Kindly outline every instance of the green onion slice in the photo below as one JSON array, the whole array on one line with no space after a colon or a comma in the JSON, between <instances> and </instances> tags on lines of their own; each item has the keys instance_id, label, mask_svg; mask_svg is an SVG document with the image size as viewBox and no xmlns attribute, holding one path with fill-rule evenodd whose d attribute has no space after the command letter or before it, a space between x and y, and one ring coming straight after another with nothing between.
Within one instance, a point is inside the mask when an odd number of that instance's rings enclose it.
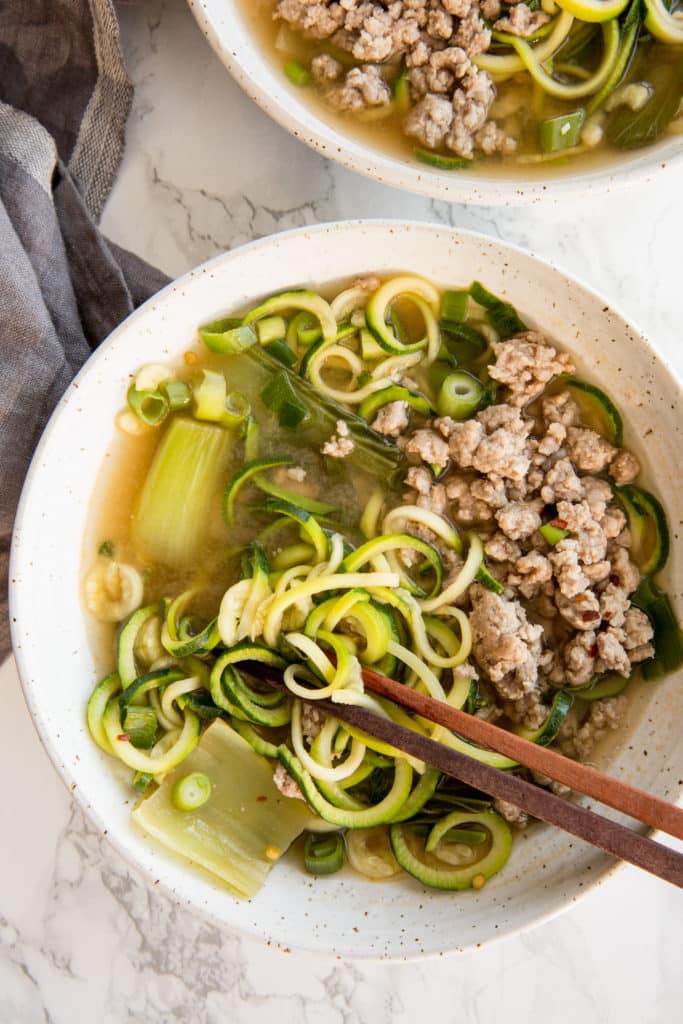
<instances>
[{"instance_id":1,"label":"green onion slice","mask_svg":"<svg viewBox=\"0 0 683 1024\"><path fill-rule=\"evenodd\" d=\"M335 873L344 865L344 842L340 832L323 834L307 833L304 848L304 861L306 869L310 874L319 875L325 875Z\"/></svg>"},{"instance_id":2,"label":"green onion slice","mask_svg":"<svg viewBox=\"0 0 683 1024\"><path fill-rule=\"evenodd\" d=\"M173 804L178 810L187 812L196 810L205 805L211 796L212 786L210 778L203 772L196 771L183 776L176 781L173 787L171 797Z\"/></svg>"}]
</instances>

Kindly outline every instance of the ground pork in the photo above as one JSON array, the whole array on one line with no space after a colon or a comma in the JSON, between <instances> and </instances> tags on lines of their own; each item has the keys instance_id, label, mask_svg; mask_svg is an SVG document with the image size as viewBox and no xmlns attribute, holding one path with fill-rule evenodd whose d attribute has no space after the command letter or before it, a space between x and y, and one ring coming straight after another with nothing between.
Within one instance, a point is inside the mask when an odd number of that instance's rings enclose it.
<instances>
[{"instance_id":1,"label":"ground pork","mask_svg":"<svg viewBox=\"0 0 683 1024\"><path fill-rule=\"evenodd\" d=\"M347 111L358 111L371 107L385 106L391 102L391 90L382 77L379 68L371 64L359 66L348 71L343 82L329 89L326 94L328 102L338 110Z\"/></svg>"},{"instance_id":2,"label":"ground pork","mask_svg":"<svg viewBox=\"0 0 683 1024\"><path fill-rule=\"evenodd\" d=\"M486 556L497 562L517 562L522 556L522 552L520 546L505 535L499 531L485 542L484 548Z\"/></svg>"},{"instance_id":3,"label":"ground pork","mask_svg":"<svg viewBox=\"0 0 683 1024\"><path fill-rule=\"evenodd\" d=\"M609 468L609 473L618 486L624 485L633 482L639 474L641 467L636 457L630 452L626 450L621 450L614 459Z\"/></svg>"},{"instance_id":4,"label":"ground pork","mask_svg":"<svg viewBox=\"0 0 683 1024\"><path fill-rule=\"evenodd\" d=\"M404 124L405 133L430 149L444 146L463 158L472 158L477 150L487 154L513 152L517 143L494 122L488 120L495 92L490 76L471 61L490 47L491 30L481 16L494 20L501 12L499 0L409 0L278 0L275 16L307 36L319 40L329 39L337 49L349 53L359 65L345 74L340 62L328 55L317 55L312 62L313 76L324 88L329 103L337 109L357 111L390 103L390 90L381 72L387 64L405 63L413 105ZM521 23L522 14L512 13L513 21Z\"/></svg>"},{"instance_id":5,"label":"ground pork","mask_svg":"<svg viewBox=\"0 0 683 1024\"><path fill-rule=\"evenodd\" d=\"M341 76L344 70L343 65L329 54L319 54L314 57L311 62L311 70L314 77L318 82L325 84L338 80Z\"/></svg>"},{"instance_id":6,"label":"ground pork","mask_svg":"<svg viewBox=\"0 0 683 1024\"><path fill-rule=\"evenodd\" d=\"M591 630L598 626L601 620L600 608L598 599L592 591L586 590L571 598L565 596L559 589L555 594L555 603L562 617L576 630Z\"/></svg>"},{"instance_id":7,"label":"ground pork","mask_svg":"<svg viewBox=\"0 0 683 1024\"><path fill-rule=\"evenodd\" d=\"M278 763L275 768L273 776L273 782L278 790L286 797L304 800L304 796L295 780L290 776L282 764Z\"/></svg>"},{"instance_id":8,"label":"ground pork","mask_svg":"<svg viewBox=\"0 0 683 1024\"><path fill-rule=\"evenodd\" d=\"M420 143L428 148L438 148L443 142L452 127L454 112L451 100L445 97L429 93L413 107L404 122L404 131L410 137L417 139Z\"/></svg>"},{"instance_id":9,"label":"ground pork","mask_svg":"<svg viewBox=\"0 0 683 1024\"><path fill-rule=\"evenodd\" d=\"M592 702L586 721L580 725L574 716L568 716L563 725L558 736L560 749L565 755L582 760L586 759L599 741L610 731L618 728L625 714L626 700L622 695L618 697Z\"/></svg>"},{"instance_id":10,"label":"ground pork","mask_svg":"<svg viewBox=\"0 0 683 1024\"><path fill-rule=\"evenodd\" d=\"M537 452L539 456L545 457L556 454L561 447L566 437L566 429L560 422L552 422L548 425L546 433L537 443Z\"/></svg>"},{"instance_id":11,"label":"ground pork","mask_svg":"<svg viewBox=\"0 0 683 1024\"><path fill-rule=\"evenodd\" d=\"M549 396L543 398L541 404L542 414L547 424L554 422L560 423L566 428L577 425L580 420L580 413L579 408L568 389L557 394Z\"/></svg>"},{"instance_id":12,"label":"ground pork","mask_svg":"<svg viewBox=\"0 0 683 1024\"><path fill-rule=\"evenodd\" d=\"M459 523L464 525L485 522L491 519L493 515L493 509L487 502L474 496L471 489L472 481L460 476L450 477L445 487L445 491L450 507L450 511L454 519Z\"/></svg>"},{"instance_id":13,"label":"ground pork","mask_svg":"<svg viewBox=\"0 0 683 1024\"><path fill-rule=\"evenodd\" d=\"M490 376L506 386L509 391L509 401L514 406L522 407L540 395L548 382L555 376L562 373L573 372L573 367L567 354L558 352L551 346L547 344L543 335L534 331L528 331L506 341L494 343L493 348L496 355L496 362L489 367Z\"/></svg>"},{"instance_id":14,"label":"ground pork","mask_svg":"<svg viewBox=\"0 0 683 1024\"><path fill-rule=\"evenodd\" d=\"M606 631L602 631L597 634L596 641L597 655L596 668L597 672L616 672L627 678L631 675L631 662L622 642L625 638L624 632L617 627L610 626Z\"/></svg>"},{"instance_id":15,"label":"ground pork","mask_svg":"<svg viewBox=\"0 0 683 1024\"><path fill-rule=\"evenodd\" d=\"M397 400L381 407L371 425L372 429L386 436L397 437L409 426L409 407L407 401Z\"/></svg>"},{"instance_id":16,"label":"ground pork","mask_svg":"<svg viewBox=\"0 0 683 1024\"><path fill-rule=\"evenodd\" d=\"M592 517L603 525L604 529L603 518L606 513L607 507L612 500L613 496L612 490L607 481L597 478L589 476L582 476L581 481L583 486L585 499L590 509Z\"/></svg>"},{"instance_id":17,"label":"ground pork","mask_svg":"<svg viewBox=\"0 0 683 1024\"><path fill-rule=\"evenodd\" d=\"M510 700L515 700L536 687L538 676L538 665L541 649L542 626L529 624L525 611L518 602L506 599L475 583L470 592L472 607L470 621L473 637L473 651L475 659L501 696Z\"/></svg>"},{"instance_id":18,"label":"ground pork","mask_svg":"<svg viewBox=\"0 0 683 1024\"><path fill-rule=\"evenodd\" d=\"M632 664L640 662L654 656L654 648L650 642L653 638L654 632L652 625L647 615L639 609L631 606L626 612L623 627L624 635L623 646L627 650Z\"/></svg>"},{"instance_id":19,"label":"ground pork","mask_svg":"<svg viewBox=\"0 0 683 1024\"><path fill-rule=\"evenodd\" d=\"M600 525L606 538L610 540L616 539L621 533L626 525L626 518L624 512L616 506L613 506L608 508L600 519Z\"/></svg>"},{"instance_id":20,"label":"ground pork","mask_svg":"<svg viewBox=\"0 0 683 1024\"><path fill-rule=\"evenodd\" d=\"M439 421L441 433L448 433L450 454L456 464L462 468L472 468L485 475L494 474L499 477L516 481L524 481L530 465L528 437L532 424L524 420L518 410L508 406L493 405L477 414L476 418L459 423L446 419Z\"/></svg>"},{"instance_id":21,"label":"ground pork","mask_svg":"<svg viewBox=\"0 0 683 1024\"><path fill-rule=\"evenodd\" d=\"M506 716L513 722L522 726L527 729L532 730L538 729L546 719L549 710L542 700L539 690L534 688L515 700L503 702L503 706Z\"/></svg>"},{"instance_id":22,"label":"ground pork","mask_svg":"<svg viewBox=\"0 0 683 1024\"><path fill-rule=\"evenodd\" d=\"M449 446L439 434L429 429L420 429L413 434L405 446L405 452L410 455L416 455L425 463L443 468L449 463Z\"/></svg>"},{"instance_id":23,"label":"ground pork","mask_svg":"<svg viewBox=\"0 0 683 1024\"><path fill-rule=\"evenodd\" d=\"M353 451L355 447L354 441L350 438L350 429L344 420L338 420L336 424L336 432L322 446L321 450L322 454L336 459L343 459L349 456Z\"/></svg>"},{"instance_id":24,"label":"ground pork","mask_svg":"<svg viewBox=\"0 0 683 1024\"><path fill-rule=\"evenodd\" d=\"M631 594L638 587L641 577L640 571L630 560L629 553L626 547L616 546L609 552L612 564L612 573L610 578L616 585L621 587L627 594Z\"/></svg>"},{"instance_id":25,"label":"ground pork","mask_svg":"<svg viewBox=\"0 0 683 1024\"><path fill-rule=\"evenodd\" d=\"M629 606L629 600L627 592L622 588L611 582L609 582L601 592L599 596L601 616L603 620L608 622L613 626L621 626L624 624L626 612Z\"/></svg>"},{"instance_id":26,"label":"ground pork","mask_svg":"<svg viewBox=\"0 0 683 1024\"><path fill-rule=\"evenodd\" d=\"M319 709L309 702L304 702L302 706L302 714L301 721L303 738L310 742L314 740L319 734L325 722L325 716Z\"/></svg>"},{"instance_id":27,"label":"ground pork","mask_svg":"<svg viewBox=\"0 0 683 1024\"><path fill-rule=\"evenodd\" d=\"M549 21L549 15L540 10L533 11L524 3L518 3L510 8L506 16L498 19L493 26L495 30L524 38L532 36L544 25Z\"/></svg>"},{"instance_id":28,"label":"ground pork","mask_svg":"<svg viewBox=\"0 0 683 1024\"><path fill-rule=\"evenodd\" d=\"M568 458L559 458L548 470L540 490L541 497L547 504L552 504L559 500L578 501L582 499L585 493L582 481L576 473L572 464Z\"/></svg>"},{"instance_id":29,"label":"ground pork","mask_svg":"<svg viewBox=\"0 0 683 1024\"><path fill-rule=\"evenodd\" d=\"M493 803L493 809L505 819L514 829L521 830L527 827L529 818L528 814L513 804L497 798Z\"/></svg>"},{"instance_id":30,"label":"ground pork","mask_svg":"<svg viewBox=\"0 0 683 1024\"><path fill-rule=\"evenodd\" d=\"M596 633L591 630L577 633L567 642L562 653L562 663L563 671L558 678L558 682L572 686L581 686L587 684L595 673L595 659L597 651L596 642Z\"/></svg>"},{"instance_id":31,"label":"ground pork","mask_svg":"<svg viewBox=\"0 0 683 1024\"><path fill-rule=\"evenodd\" d=\"M574 539L566 538L555 546L548 557L557 584L562 595L570 600L586 591L589 586L589 580L583 571L579 558L578 542Z\"/></svg>"},{"instance_id":32,"label":"ground pork","mask_svg":"<svg viewBox=\"0 0 683 1024\"><path fill-rule=\"evenodd\" d=\"M518 540L530 537L541 525L540 507L539 502L510 502L496 513L496 520L502 532L512 540Z\"/></svg>"},{"instance_id":33,"label":"ground pork","mask_svg":"<svg viewBox=\"0 0 683 1024\"><path fill-rule=\"evenodd\" d=\"M589 429L570 427L568 431L567 443L570 457L576 468L589 473L603 472L616 455L616 449L596 432Z\"/></svg>"},{"instance_id":34,"label":"ground pork","mask_svg":"<svg viewBox=\"0 0 683 1024\"><path fill-rule=\"evenodd\" d=\"M529 600L535 597L540 592L542 585L551 580L553 572L551 564L547 558L537 551L532 551L517 560L513 576L508 576L506 581L508 586L517 587L524 597Z\"/></svg>"}]
</instances>

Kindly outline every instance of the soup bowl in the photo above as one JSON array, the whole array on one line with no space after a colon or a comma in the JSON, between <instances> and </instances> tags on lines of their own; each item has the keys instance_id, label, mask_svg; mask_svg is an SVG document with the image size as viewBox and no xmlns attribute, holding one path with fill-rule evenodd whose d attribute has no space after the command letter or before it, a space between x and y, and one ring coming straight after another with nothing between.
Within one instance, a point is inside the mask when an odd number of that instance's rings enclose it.
<instances>
[{"instance_id":1,"label":"soup bowl","mask_svg":"<svg viewBox=\"0 0 683 1024\"><path fill-rule=\"evenodd\" d=\"M607 879L615 865L593 848L537 823L516 843L506 868L478 892L448 893L424 889L410 877L377 884L349 872L312 881L293 855L277 864L257 898L239 901L206 876L159 847L131 823L132 792L126 772L93 743L85 725L84 706L110 655L91 634L81 595L83 549L102 464L116 455L114 420L122 405L131 375L144 362L177 360L195 338L198 324L284 288L337 281L362 272L414 271L442 284L466 284L475 278L517 305L527 321L563 344L593 381L604 380L624 415L627 445L642 459L646 474L665 498L672 523L683 519L683 493L665 484L677 477L683 433L681 387L642 335L599 296L563 272L519 250L484 237L425 224L371 221L330 224L272 236L219 256L173 282L125 321L89 360L59 404L35 453L20 503L12 546L11 601L14 649L26 698L42 742L76 801L126 859L178 900L226 926L275 944L345 957L405 958L480 945L549 918ZM626 725L596 758L598 765L669 800L677 799L683 774L683 689L680 673L655 684L634 684ZM676 603L683 588L683 558L679 549L672 552L665 582Z\"/></svg>"},{"instance_id":2,"label":"soup bowl","mask_svg":"<svg viewBox=\"0 0 683 1024\"><path fill-rule=\"evenodd\" d=\"M347 131L339 119L326 118L324 108L307 102L300 88L290 83L254 34L240 0L189 0L190 7L203 33L221 61L249 96L282 126L322 155L381 183L439 200L486 205L513 205L576 199L654 180L673 164L680 166L683 156L683 135L668 136L649 148L628 151L590 167L578 165L569 160L562 168L551 164L552 171L526 168L513 173L495 165L483 166L473 174L464 170L442 171L370 145L351 129Z\"/></svg>"}]
</instances>

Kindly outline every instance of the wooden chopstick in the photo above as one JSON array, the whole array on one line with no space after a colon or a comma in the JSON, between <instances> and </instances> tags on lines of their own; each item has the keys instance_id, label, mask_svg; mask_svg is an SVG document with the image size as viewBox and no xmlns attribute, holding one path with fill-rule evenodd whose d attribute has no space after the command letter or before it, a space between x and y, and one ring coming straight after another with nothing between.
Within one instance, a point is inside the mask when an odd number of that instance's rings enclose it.
<instances>
[{"instance_id":1,"label":"wooden chopstick","mask_svg":"<svg viewBox=\"0 0 683 1024\"><path fill-rule=\"evenodd\" d=\"M443 725L469 740L509 757L524 766L540 773L600 802L679 839L683 839L683 809L615 778L608 776L589 766L566 757L558 752L531 742L515 734L418 692L367 668L362 668L364 684L367 689L396 703L435 723Z\"/></svg>"},{"instance_id":2,"label":"wooden chopstick","mask_svg":"<svg viewBox=\"0 0 683 1024\"><path fill-rule=\"evenodd\" d=\"M435 767L441 772L491 796L511 803L533 816L566 831L617 858L630 863L683 889L683 855L641 834L504 771L488 766L394 722L383 718L362 707L333 703L327 700L310 702L326 714L337 718Z\"/></svg>"},{"instance_id":3,"label":"wooden chopstick","mask_svg":"<svg viewBox=\"0 0 683 1024\"><path fill-rule=\"evenodd\" d=\"M493 797L507 801L534 817L560 828L617 858L632 864L683 889L683 855L592 811L506 772L487 765L361 707L317 699L312 704L321 711L435 767L441 772ZM649 823L659 828L658 805L680 812L670 805L545 748L541 748L499 728L414 691L364 667L363 676L367 688L415 711L423 717L444 725L477 742L484 743L524 764L577 789L587 780L591 790L605 793L611 798L595 797L618 809L623 809L624 796L615 799L609 795L615 785L657 804L647 803ZM278 687L284 687L281 673L261 662L243 666L255 675ZM629 795L629 814L635 817L642 801ZM527 747L543 755L552 754L558 761L548 761L546 757L529 759ZM501 735L519 742L519 747L499 743ZM677 817L666 817L668 824L678 829ZM567 766L585 770L576 776L567 770ZM556 770L559 761L561 774Z\"/></svg>"}]
</instances>

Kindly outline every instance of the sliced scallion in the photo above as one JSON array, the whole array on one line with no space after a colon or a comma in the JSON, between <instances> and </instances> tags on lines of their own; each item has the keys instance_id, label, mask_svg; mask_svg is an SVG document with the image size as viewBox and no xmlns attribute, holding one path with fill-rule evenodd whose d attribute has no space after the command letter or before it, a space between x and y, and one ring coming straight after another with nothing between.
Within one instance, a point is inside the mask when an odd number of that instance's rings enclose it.
<instances>
[{"instance_id":1,"label":"sliced scallion","mask_svg":"<svg viewBox=\"0 0 683 1024\"><path fill-rule=\"evenodd\" d=\"M194 391L195 407L195 415L197 419L219 423L223 420L226 409L227 390L226 379L222 372L204 369L202 381Z\"/></svg>"},{"instance_id":2,"label":"sliced scallion","mask_svg":"<svg viewBox=\"0 0 683 1024\"><path fill-rule=\"evenodd\" d=\"M327 875L337 872L344 864L344 845L342 835L338 833L307 833L304 848L304 862L306 869L310 874L319 875Z\"/></svg>"},{"instance_id":3,"label":"sliced scallion","mask_svg":"<svg viewBox=\"0 0 683 1024\"><path fill-rule=\"evenodd\" d=\"M467 291L459 290L446 290L443 294L441 304L441 319L445 321L451 321L457 323L461 323L466 319L469 301L469 295Z\"/></svg>"},{"instance_id":4,"label":"sliced scallion","mask_svg":"<svg viewBox=\"0 0 683 1024\"><path fill-rule=\"evenodd\" d=\"M181 381L170 380L163 383L162 387L165 394L171 411L176 411L187 408L191 403L192 398L190 389L188 385Z\"/></svg>"},{"instance_id":5,"label":"sliced scallion","mask_svg":"<svg viewBox=\"0 0 683 1024\"><path fill-rule=\"evenodd\" d=\"M568 536L570 531L564 528L556 526L551 523L547 523L540 527L539 531L545 540L549 545L554 547Z\"/></svg>"},{"instance_id":6,"label":"sliced scallion","mask_svg":"<svg viewBox=\"0 0 683 1024\"><path fill-rule=\"evenodd\" d=\"M549 153L571 148L579 144L581 132L585 119L585 110L578 110L570 113L546 119L539 125L539 139L541 148L544 153Z\"/></svg>"},{"instance_id":7,"label":"sliced scallion","mask_svg":"<svg viewBox=\"0 0 683 1024\"><path fill-rule=\"evenodd\" d=\"M437 408L440 416L448 416L456 420L463 420L470 416L478 407L483 395L483 386L479 380L465 371L458 371L448 375L442 383L437 400Z\"/></svg>"},{"instance_id":8,"label":"sliced scallion","mask_svg":"<svg viewBox=\"0 0 683 1024\"><path fill-rule=\"evenodd\" d=\"M171 797L173 804L178 810L187 812L196 810L205 805L211 796L212 786L210 778L203 772L196 771L180 777L173 786Z\"/></svg>"},{"instance_id":9,"label":"sliced scallion","mask_svg":"<svg viewBox=\"0 0 683 1024\"><path fill-rule=\"evenodd\" d=\"M128 389L127 398L128 404L137 417L148 426L157 426L165 419L169 411L169 403L160 390L145 390L141 391L132 386Z\"/></svg>"},{"instance_id":10,"label":"sliced scallion","mask_svg":"<svg viewBox=\"0 0 683 1024\"><path fill-rule=\"evenodd\" d=\"M313 79L310 69L302 62L298 60L289 60L284 66L284 72L287 78L296 86L303 87L310 85Z\"/></svg>"}]
</instances>

